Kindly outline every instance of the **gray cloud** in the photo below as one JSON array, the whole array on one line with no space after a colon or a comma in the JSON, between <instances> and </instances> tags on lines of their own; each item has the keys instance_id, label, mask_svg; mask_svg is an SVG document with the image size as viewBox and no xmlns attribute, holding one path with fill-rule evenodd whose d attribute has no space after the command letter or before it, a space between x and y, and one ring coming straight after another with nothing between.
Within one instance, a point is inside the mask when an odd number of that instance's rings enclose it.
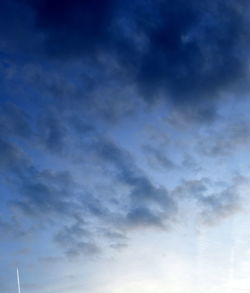
<instances>
[{"instance_id":1,"label":"gray cloud","mask_svg":"<svg viewBox=\"0 0 250 293\"><path fill-rule=\"evenodd\" d=\"M32 220L33 230L36 226L51 227L57 231L55 241L61 245L67 255L75 255L88 252L98 252L98 243L92 245L91 239L95 229L106 230L105 225L109 227L111 235L121 235L123 239L113 239L112 245L126 244L126 234L131 229L169 226L176 211L175 202L163 187L155 187L150 180L134 163L129 153L104 138L96 137L94 142L87 142L86 149L97 156L103 170L112 170L113 174L107 173L115 184L122 185L128 189L122 197L116 191L105 198L101 199L102 194L84 191L85 185L76 181L69 171L39 170L31 160L18 162L20 171L13 173L15 177L15 188L20 196L10 201L11 206L21 211L24 216ZM5 165L10 165L10 160L17 163L16 151L9 144L7 148L8 157L2 150L3 158L9 158ZM67 221L74 221L72 225L68 227Z\"/></svg>"},{"instance_id":2,"label":"gray cloud","mask_svg":"<svg viewBox=\"0 0 250 293\"><path fill-rule=\"evenodd\" d=\"M48 150L54 152L54 153L58 153L62 152L63 149L65 144L66 130L62 123L60 123L58 119L56 117L52 117L55 115L47 115L47 117L41 121L41 125L40 129L39 138Z\"/></svg>"},{"instance_id":3,"label":"gray cloud","mask_svg":"<svg viewBox=\"0 0 250 293\"><path fill-rule=\"evenodd\" d=\"M242 203L239 195L237 189L239 182L230 186L218 193L212 194L204 198L200 198L200 202L203 207L202 216L204 222L208 224L216 224L220 220L233 215L241 210L242 210Z\"/></svg>"},{"instance_id":4,"label":"gray cloud","mask_svg":"<svg viewBox=\"0 0 250 293\"><path fill-rule=\"evenodd\" d=\"M159 167L165 170L171 170L176 168L176 165L165 155L163 150L158 148L155 148L149 145L145 145L143 149L144 149L147 155L148 160L150 165L157 168L158 167L159 169Z\"/></svg>"},{"instance_id":5,"label":"gray cloud","mask_svg":"<svg viewBox=\"0 0 250 293\"><path fill-rule=\"evenodd\" d=\"M236 121L229 122L224 125L218 129L213 129L207 133L206 137L212 137L212 139L200 139L199 144L199 151L204 154L211 157L218 156L225 156L232 155L235 151L239 149L243 149L248 147L250 143L250 128L248 122L243 120L244 121L240 121L234 122Z\"/></svg>"},{"instance_id":6,"label":"gray cloud","mask_svg":"<svg viewBox=\"0 0 250 293\"><path fill-rule=\"evenodd\" d=\"M13 143L7 141L0 138L0 169L2 169L2 175L6 178L7 178L11 177L11 173L15 174L19 179L20 176L20 178L24 176L29 173L33 173L32 166L32 165L29 158L22 149Z\"/></svg>"},{"instance_id":7,"label":"gray cloud","mask_svg":"<svg viewBox=\"0 0 250 293\"><path fill-rule=\"evenodd\" d=\"M66 249L66 255L70 257L74 257L78 256L82 254L89 256L100 252L100 248L95 244L94 243L88 230L84 229L82 221L77 221L76 223L70 226L63 227L55 236L55 240L58 244Z\"/></svg>"},{"instance_id":8,"label":"gray cloud","mask_svg":"<svg viewBox=\"0 0 250 293\"><path fill-rule=\"evenodd\" d=\"M224 183L223 186L218 189L218 183L205 178L197 180L193 180L185 181L181 184L176 187L173 192L173 196L177 196L180 202L188 200L194 201L197 205L197 211L200 216L202 222L208 224L215 224L219 221L227 217L231 216L242 209L242 200L238 190L242 183L244 183L244 178L237 176L231 179L231 183Z\"/></svg>"},{"instance_id":9,"label":"gray cloud","mask_svg":"<svg viewBox=\"0 0 250 293\"><path fill-rule=\"evenodd\" d=\"M123 183L130 187L130 193L128 198L132 209L128 211L127 218L129 226L133 225L133 219L136 227L139 223L143 224L156 225L156 226L163 225L165 220L170 220L175 210L175 205L174 200L170 198L166 190L162 186L161 188L155 187L143 172L134 165L132 159L129 154L120 149L112 143L103 142L105 143L97 145L97 152L105 162L112 164L116 169L115 178L122 183Z\"/></svg>"},{"instance_id":10,"label":"gray cloud","mask_svg":"<svg viewBox=\"0 0 250 293\"><path fill-rule=\"evenodd\" d=\"M214 223L240 210L240 199L237 193L237 188L231 187L211 192L216 184L209 179L187 180L177 186L173 191L168 191L164 186L155 186L147 175L134 163L132 155L127 151L99 133L94 127L74 119L69 121L76 124L74 130L77 134L81 133L83 138L75 150L78 154L82 153L93 163L97 164L103 175L111 180L108 184L113 184L114 190L100 192L98 189L90 190L86 182L79 182L70 171L56 171L52 169L40 170L30 158L16 147L6 142L1 144L2 166L7 170L13 163L10 173L14 168L15 188L20 194L18 198L11 201L11 205L21 211L24 216L32 220L33 226L41 224L45 227L54 227L53 239L63 250L66 256L73 256L100 253L102 244L95 240L97 233L101 232L102 238L109 242L112 247L126 246L129 241L128 237L130 230L139 229L154 228L161 229L170 228L174 220L181 219L180 213L188 211L179 209L181 203L188 199L196 202L199 214L205 223ZM121 187L125 188L121 195L118 191ZM76 166L83 164L80 159ZM108 227L109 235L104 235ZM95 179L92 184L98 184Z\"/></svg>"}]
</instances>

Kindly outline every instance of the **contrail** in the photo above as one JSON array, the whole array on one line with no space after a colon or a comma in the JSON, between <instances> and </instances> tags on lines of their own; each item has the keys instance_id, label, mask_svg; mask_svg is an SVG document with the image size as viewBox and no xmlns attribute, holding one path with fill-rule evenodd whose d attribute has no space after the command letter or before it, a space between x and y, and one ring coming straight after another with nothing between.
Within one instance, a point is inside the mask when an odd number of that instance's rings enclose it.
<instances>
[{"instance_id":1,"label":"contrail","mask_svg":"<svg viewBox=\"0 0 250 293\"><path fill-rule=\"evenodd\" d=\"M17 279L18 289L18 293L21 293L20 286L19 272L18 267L17 269Z\"/></svg>"}]
</instances>

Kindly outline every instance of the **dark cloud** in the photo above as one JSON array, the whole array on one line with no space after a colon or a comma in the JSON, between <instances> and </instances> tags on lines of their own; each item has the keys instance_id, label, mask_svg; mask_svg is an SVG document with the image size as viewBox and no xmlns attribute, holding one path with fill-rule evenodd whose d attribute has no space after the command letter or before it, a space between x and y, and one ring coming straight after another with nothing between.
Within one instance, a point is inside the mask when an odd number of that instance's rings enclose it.
<instances>
[{"instance_id":1,"label":"dark cloud","mask_svg":"<svg viewBox=\"0 0 250 293\"><path fill-rule=\"evenodd\" d=\"M194 100L198 101L201 99L212 99L221 90L244 77L246 73L245 58L249 44L249 39L247 35L247 28L249 4L245 1L217 1L213 2L205 1L201 2L197 1L188 1L178 0L173 4L168 1L156 2L156 8L158 12L158 19L155 25L152 25L147 31L149 38L149 44L143 59L139 80L145 87L153 93L159 87L163 87L173 98L176 103L187 104Z\"/></svg>"},{"instance_id":2,"label":"dark cloud","mask_svg":"<svg viewBox=\"0 0 250 293\"><path fill-rule=\"evenodd\" d=\"M24 137L28 138L27 137L31 136L32 131L32 127L30 124L30 119L29 115L20 108L14 104L9 103L5 103L7 104L0 105L0 128L1 136L6 135L10 135Z\"/></svg>"},{"instance_id":3,"label":"dark cloud","mask_svg":"<svg viewBox=\"0 0 250 293\"><path fill-rule=\"evenodd\" d=\"M92 59L105 65L103 69L99 70L99 76L105 76L105 68L113 68L113 79L119 83L128 80L139 88L146 100L152 102L160 96L164 96L180 108L190 117L203 121L210 121L216 117L216 109L212 104L220 94L245 83L248 72L247 62L249 47L249 4L247 0L236 1L232 0L228 1L221 0L200 2L196 0L189 1L179 0L174 2L157 0L153 1L136 0L133 4L115 0L89 1L70 0L58 1L27 0L23 2L17 1L3 1L3 10L9 18L14 20L6 36L3 29L5 41L9 46L18 47L13 42L14 37L22 38L25 34L30 36L32 40L31 45L35 42L46 51L49 56L62 61L82 57ZM19 9L22 17L28 19L24 24L20 24ZM118 64L123 69L123 73L115 70ZM22 31L15 31L15 27L20 27ZM112 62L105 63L108 59Z\"/></svg>"},{"instance_id":4,"label":"dark cloud","mask_svg":"<svg viewBox=\"0 0 250 293\"><path fill-rule=\"evenodd\" d=\"M89 1L90 0L81 1L77 0L69 1L65 0L61 1L56 0L50 1L30 0L26 1L34 8L36 19L35 24L37 29L45 34L45 45L49 53L50 54L57 58L60 56L67 57L74 57L82 55L86 52L89 54L92 50L96 51L99 46L104 47L106 44L109 38L108 32L114 9L115 0Z\"/></svg>"},{"instance_id":5,"label":"dark cloud","mask_svg":"<svg viewBox=\"0 0 250 293\"><path fill-rule=\"evenodd\" d=\"M69 12L77 8L78 1L74 1L70 9L64 9L59 22L54 25L64 29L62 34L67 37L68 28L71 34L79 33L81 43L78 38L77 45L69 38L64 40L63 45L72 44L78 49L82 50L82 43L88 47L89 43L94 44L98 43L98 50L105 51L105 47L100 43L104 37L106 41L113 40L111 45L119 57L124 60L124 64L131 73L131 68L138 85L143 91L143 95L149 99L154 99L160 90L176 104L188 109L190 104L199 104L199 111L191 114L205 120L211 120L214 116L215 109L211 106L211 101L221 91L225 90L246 76L247 70L245 59L249 48L248 25L249 4L245 1L217 1L212 3L208 1L201 3L195 0L190 2L179 0L173 4L168 1L154 1L150 2L138 1L134 9L123 7L125 11L123 25L129 27L130 23L134 21L137 34L142 35L145 40L142 50L134 40L135 36L132 32L126 39L123 32L125 28L121 28L121 35L123 46L118 45L120 41L110 28L108 38L107 35L108 27L112 19L109 11L118 13L118 10L112 11L110 1L103 1L102 5L86 1L79 9L83 23L77 26L79 30L74 27L78 12ZM94 24L91 30L85 22L85 13L89 13ZM85 31L89 31L91 36L86 35ZM135 66L127 66L131 63ZM153 9L151 14L149 8ZM70 18L71 14L75 16Z\"/></svg>"},{"instance_id":6,"label":"dark cloud","mask_svg":"<svg viewBox=\"0 0 250 293\"><path fill-rule=\"evenodd\" d=\"M39 38L36 33L32 33L33 19L33 13L30 8L30 7L26 5L25 1L3 0L0 4L0 28L1 42L0 47L1 57L14 56L21 56L24 52L30 55L32 59L40 50L38 44L38 40Z\"/></svg>"}]
</instances>

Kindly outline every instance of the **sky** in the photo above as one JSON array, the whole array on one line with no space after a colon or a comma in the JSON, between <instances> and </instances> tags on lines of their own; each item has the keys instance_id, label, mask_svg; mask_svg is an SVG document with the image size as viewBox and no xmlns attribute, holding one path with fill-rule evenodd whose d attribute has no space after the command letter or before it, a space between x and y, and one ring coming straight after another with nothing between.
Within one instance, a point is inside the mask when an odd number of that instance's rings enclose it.
<instances>
[{"instance_id":1,"label":"sky","mask_svg":"<svg viewBox=\"0 0 250 293\"><path fill-rule=\"evenodd\" d=\"M250 90L249 86L250 68L250 2L246 0L126 0L0 0L0 293L17 293L16 267L20 272L21 293L133 293L250 293L250 235L249 224L250 152Z\"/></svg>"}]
</instances>

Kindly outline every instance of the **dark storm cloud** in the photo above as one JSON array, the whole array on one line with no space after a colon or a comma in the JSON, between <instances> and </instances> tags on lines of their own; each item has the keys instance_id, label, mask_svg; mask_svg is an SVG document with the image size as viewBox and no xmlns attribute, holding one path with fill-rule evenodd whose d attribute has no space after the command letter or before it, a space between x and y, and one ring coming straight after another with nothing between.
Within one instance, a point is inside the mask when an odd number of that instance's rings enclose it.
<instances>
[{"instance_id":1,"label":"dark storm cloud","mask_svg":"<svg viewBox=\"0 0 250 293\"><path fill-rule=\"evenodd\" d=\"M74 50L80 50L83 55L87 47L87 54L97 43L98 51L105 51L103 40L110 43L112 50L124 61L124 65L130 71L148 99L154 99L156 91L163 91L165 95L170 96L175 103L189 107L189 103L193 104L201 101L199 112L203 119L208 120L214 116L214 110L210 106L211 100L222 90L227 89L231 84L241 80L247 72L246 61L249 44L249 29L248 20L249 4L245 1L217 1L213 2L187 1L179 0L174 2L164 1L136 1L133 8L129 5L121 15L124 27L120 27L120 40L118 34L114 34L112 28L119 14L118 4L122 7L118 0L115 6L111 5L111 1L105 1L98 3L85 1L80 5L78 1L68 2L59 9L55 9L56 5L46 3L46 9L38 9L38 19L49 32L50 40L55 42L60 50L66 49L65 53L72 53L72 49L68 48L70 44ZM129 27L131 23L134 23L135 34L141 35L144 40L141 50L136 41L133 33L125 37L124 33L125 27ZM88 22L87 12L91 16ZM73 35L73 42L68 34ZM60 39L63 34L64 40Z\"/></svg>"},{"instance_id":2,"label":"dark storm cloud","mask_svg":"<svg viewBox=\"0 0 250 293\"><path fill-rule=\"evenodd\" d=\"M157 18L147 31L149 39L149 43L141 65L141 70L139 73L139 80L141 84L153 93L158 88L166 89L173 98L176 103L183 104L204 99L204 104L207 99L212 99L221 90L244 77L247 70L245 63L247 51L249 47L248 15L249 9L249 3L246 1L188 1L178 0L173 3L168 1L163 1L155 5L158 12Z\"/></svg>"},{"instance_id":3,"label":"dark storm cloud","mask_svg":"<svg viewBox=\"0 0 250 293\"><path fill-rule=\"evenodd\" d=\"M34 47L36 50L36 55L38 51L36 42L38 41L35 35L31 33L32 30L33 14L30 8L26 4L25 6L25 1L4 0L0 2L0 28L1 42L0 46L1 58L14 54L21 55L25 52L30 54L34 56Z\"/></svg>"},{"instance_id":4,"label":"dark storm cloud","mask_svg":"<svg viewBox=\"0 0 250 293\"><path fill-rule=\"evenodd\" d=\"M89 54L93 51L97 50L99 46L104 47L109 39L109 26L111 22L114 10L115 0L104 0L100 1L96 0L91 1L87 0L82 1L78 0L69 1L65 0L61 1L55 0L50 1L48 0L43 1L37 0L28 0L27 2L34 8L36 17L35 26L36 24L37 29L45 33L45 45L49 53L53 55L57 58L60 56L65 57L74 57L82 55L86 52Z\"/></svg>"},{"instance_id":5,"label":"dark storm cloud","mask_svg":"<svg viewBox=\"0 0 250 293\"><path fill-rule=\"evenodd\" d=\"M23 1L3 1L3 9L11 20L16 18L12 25L12 32L4 36L7 48L16 46L10 38L24 36L26 31L32 40L31 45L35 42L46 51L49 56L64 62L69 58L87 57L97 61L102 56L109 56L110 60L115 59L115 62L110 62L104 66L112 68L118 62L124 70L112 78L119 80L126 79L137 85L146 100L152 102L161 94L186 111L187 115L204 122L216 118L216 108L212 107L213 102L221 93L226 92L236 86L244 87L248 70L247 64L249 47L249 2L245 0L188 1L178 0L173 2L167 1L148 1L138 0L131 3L117 0L85 1L76 0L70 1L27 0ZM18 9L23 13L22 19L30 19L21 23L20 16L16 17ZM17 25L22 29L15 32Z\"/></svg>"}]
</instances>

